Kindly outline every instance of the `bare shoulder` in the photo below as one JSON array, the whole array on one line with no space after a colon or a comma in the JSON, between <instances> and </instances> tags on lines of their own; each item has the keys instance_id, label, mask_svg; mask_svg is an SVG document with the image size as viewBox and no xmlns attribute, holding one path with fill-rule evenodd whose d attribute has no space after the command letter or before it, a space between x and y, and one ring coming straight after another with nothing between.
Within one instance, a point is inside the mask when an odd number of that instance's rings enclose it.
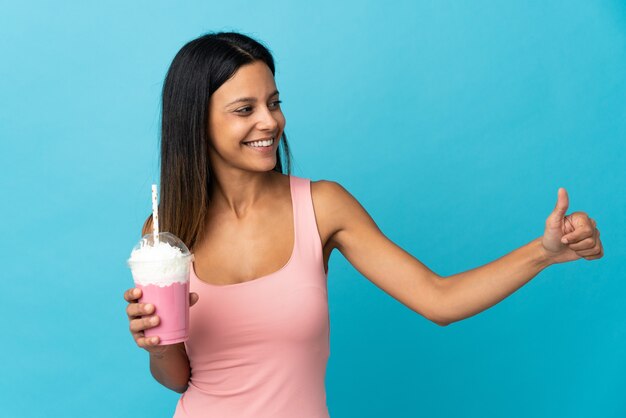
<instances>
[{"instance_id":1,"label":"bare shoulder","mask_svg":"<svg viewBox=\"0 0 626 418\"><path fill-rule=\"evenodd\" d=\"M321 214L333 232L333 244L357 271L381 289L414 311L439 324L446 324L446 317L441 315L441 295L439 276L416 258L389 239L380 229L362 205L342 185L332 181L319 181L312 184L312 192L315 196L315 205L321 207Z\"/></svg>"},{"instance_id":2,"label":"bare shoulder","mask_svg":"<svg viewBox=\"0 0 626 418\"><path fill-rule=\"evenodd\" d=\"M319 180L317 181L311 181L311 192L315 210L319 223L326 232L333 243L333 248L337 248L341 251L343 232L358 224L374 229L378 228L363 206L359 202L349 191L338 182L329 180Z\"/></svg>"},{"instance_id":3,"label":"bare shoulder","mask_svg":"<svg viewBox=\"0 0 626 418\"><path fill-rule=\"evenodd\" d=\"M315 181L311 181L311 189L312 197L322 210L335 212L347 204L353 204L356 200L342 185L335 181L329 180L319 180Z\"/></svg>"}]
</instances>

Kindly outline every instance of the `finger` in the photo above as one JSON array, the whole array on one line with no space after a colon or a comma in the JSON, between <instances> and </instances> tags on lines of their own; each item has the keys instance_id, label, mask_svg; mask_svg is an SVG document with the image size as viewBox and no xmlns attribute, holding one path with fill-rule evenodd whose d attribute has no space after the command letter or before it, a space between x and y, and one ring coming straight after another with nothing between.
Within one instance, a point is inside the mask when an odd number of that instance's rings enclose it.
<instances>
[{"instance_id":1,"label":"finger","mask_svg":"<svg viewBox=\"0 0 626 418\"><path fill-rule=\"evenodd\" d=\"M588 250L596 247L599 241L599 230L595 229L592 237L586 238L578 242L569 244L568 247L573 250L578 252L579 251Z\"/></svg>"},{"instance_id":2,"label":"finger","mask_svg":"<svg viewBox=\"0 0 626 418\"><path fill-rule=\"evenodd\" d=\"M145 303L147 304L141 303L132 303L127 306L126 311L129 318L138 317L152 314L154 311L154 304Z\"/></svg>"},{"instance_id":3,"label":"finger","mask_svg":"<svg viewBox=\"0 0 626 418\"><path fill-rule=\"evenodd\" d=\"M569 244L568 247L572 250L577 251L575 252L588 250L595 247L598 241L596 238L595 233L594 236L589 238L585 238L585 239L574 244Z\"/></svg>"},{"instance_id":4,"label":"finger","mask_svg":"<svg viewBox=\"0 0 626 418\"><path fill-rule=\"evenodd\" d=\"M558 193L557 202L554 210L553 211L553 217L560 220L564 217L569 205L569 200L567 192L565 188L558 188Z\"/></svg>"},{"instance_id":5,"label":"finger","mask_svg":"<svg viewBox=\"0 0 626 418\"><path fill-rule=\"evenodd\" d=\"M598 247L593 247L593 248L585 250L578 251L574 252L581 257L585 257L594 256L600 253L601 251L602 250Z\"/></svg>"},{"instance_id":6,"label":"finger","mask_svg":"<svg viewBox=\"0 0 626 418\"><path fill-rule=\"evenodd\" d=\"M196 293L190 293L189 297L190 303L190 307L194 305L199 299L199 295Z\"/></svg>"},{"instance_id":7,"label":"finger","mask_svg":"<svg viewBox=\"0 0 626 418\"><path fill-rule=\"evenodd\" d=\"M132 288L125 291L124 295L124 299L129 302L135 301L141 297L141 289L136 288Z\"/></svg>"},{"instance_id":8,"label":"finger","mask_svg":"<svg viewBox=\"0 0 626 418\"><path fill-rule=\"evenodd\" d=\"M602 248L601 249L599 253L594 255L582 257L585 258L587 260L593 260L601 258L604 256L604 252Z\"/></svg>"},{"instance_id":9,"label":"finger","mask_svg":"<svg viewBox=\"0 0 626 418\"><path fill-rule=\"evenodd\" d=\"M149 348L158 345L159 339L159 337L140 337L136 339L136 341L137 345L142 348Z\"/></svg>"},{"instance_id":10,"label":"finger","mask_svg":"<svg viewBox=\"0 0 626 418\"><path fill-rule=\"evenodd\" d=\"M574 244L569 244L568 247L572 250L577 251L575 252L581 251L588 250L592 248L599 248L600 240L600 229L595 229L591 238L587 238Z\"/></svg>"},{"instance_id":11,"label":"finger","mask_svg":"<svg viewBox=\"0 0 626 418\"><path fill-rule=\"evenodd\" d=\"M602 246L601 242L598 238L595 242L595 244L592 248L576 251L575 251L577 255L582 256L580 257L594 256L602 252Z\"/></svg>"},{"instance_id":12,"label":"finger","mask_svg":"<svg viewBox=\"0 0 626 418\"><path fill-rule=\"evenodd\" d=\"M134 339L136 343L138 339L144 337L144 332L142 331L138 331L140 332L131 332L133 339Z\"/></svg>"},{"instance_id":13,"label":"finger","mask_svg":"<svg viewBox=\"0 0 626 418\"><path fill-rule=\"evenodd\" d=\"M131 320L129 325L131 333L136 333L142 331L146 329L152 328L158 325L160 320L158 316L154 315L154 316L140 318Z\"/></svg>"},{"instance_id":14,"label":"finger","mask_svg":"<svg viewBox=\"0 0 626 418\"><path fill-rule=\"evenodd\" d=\"M581 241L589 237L593 237L595 230L589 223L584 226L578 227L572 232L563 236L560 241L565 244L573 244Z\"/></svg>"}]
</instances>

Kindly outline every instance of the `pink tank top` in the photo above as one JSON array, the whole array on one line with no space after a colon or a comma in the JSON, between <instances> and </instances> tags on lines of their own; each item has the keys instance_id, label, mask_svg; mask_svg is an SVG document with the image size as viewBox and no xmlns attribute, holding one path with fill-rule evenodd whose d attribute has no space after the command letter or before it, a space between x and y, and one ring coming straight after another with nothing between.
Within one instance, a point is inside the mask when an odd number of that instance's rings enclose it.
<instances>
[{"instance_id":1,"label":"pink tank top","mask_svg":"<svg viewBox=\"0 0 626 418\"><path fill-rule=\"evenodd\" d=\"M190 338L185 344L191 367L189 386L176 405L175 418L225 417L242 418L329 418L325 389L325 375L329 351L329 320L327 296L327 275L324 270L322 246L315 219L309 179L289 176L295 231L294 247L289 261L279 270L250 281L229 285L212 285L200 280L191 268L190 291L199 293L199 300L190 310Z\"/></svg>"}]
</instances>

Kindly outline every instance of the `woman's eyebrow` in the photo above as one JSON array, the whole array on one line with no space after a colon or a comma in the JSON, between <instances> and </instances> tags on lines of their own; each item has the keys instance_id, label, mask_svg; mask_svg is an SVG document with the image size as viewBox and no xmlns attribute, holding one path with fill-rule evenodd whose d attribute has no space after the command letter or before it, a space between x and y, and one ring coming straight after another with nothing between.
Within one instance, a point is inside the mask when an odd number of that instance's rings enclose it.
<instances>
[{"instance_id":1,"label":"woman's eyebrow","mask_svg":"<svg viewBox=\"0 0 626 418\"><path fill-rule=\"evenodd\" d=\"M233 104L240 102L256 102L256 98L252 97L241 97L243 98L239 98L231 102L226 105L227 107ZM279 94L279 92L280 91L276 90L268 96L268 99L274 96Z\"/></svg>"}]
</instances>

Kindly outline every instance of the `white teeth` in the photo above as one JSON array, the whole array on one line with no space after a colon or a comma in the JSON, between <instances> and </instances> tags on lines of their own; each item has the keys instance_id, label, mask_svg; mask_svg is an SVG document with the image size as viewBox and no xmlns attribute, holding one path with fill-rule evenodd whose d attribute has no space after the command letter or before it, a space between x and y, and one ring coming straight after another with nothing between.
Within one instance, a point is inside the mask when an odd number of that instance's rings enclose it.
<instances>
[{"instance_id":1,"label":"white teeth","mask_svg":"<svg viewBox=\"0 0 626 418\"><path fill-rule=\"evenodd\" d=\"M263 147L272 145L274 143L274 139L272 138L273 139L262 141L257 141L244 144L250 146L255 147Z\"/></svg>"}]
</instances>

